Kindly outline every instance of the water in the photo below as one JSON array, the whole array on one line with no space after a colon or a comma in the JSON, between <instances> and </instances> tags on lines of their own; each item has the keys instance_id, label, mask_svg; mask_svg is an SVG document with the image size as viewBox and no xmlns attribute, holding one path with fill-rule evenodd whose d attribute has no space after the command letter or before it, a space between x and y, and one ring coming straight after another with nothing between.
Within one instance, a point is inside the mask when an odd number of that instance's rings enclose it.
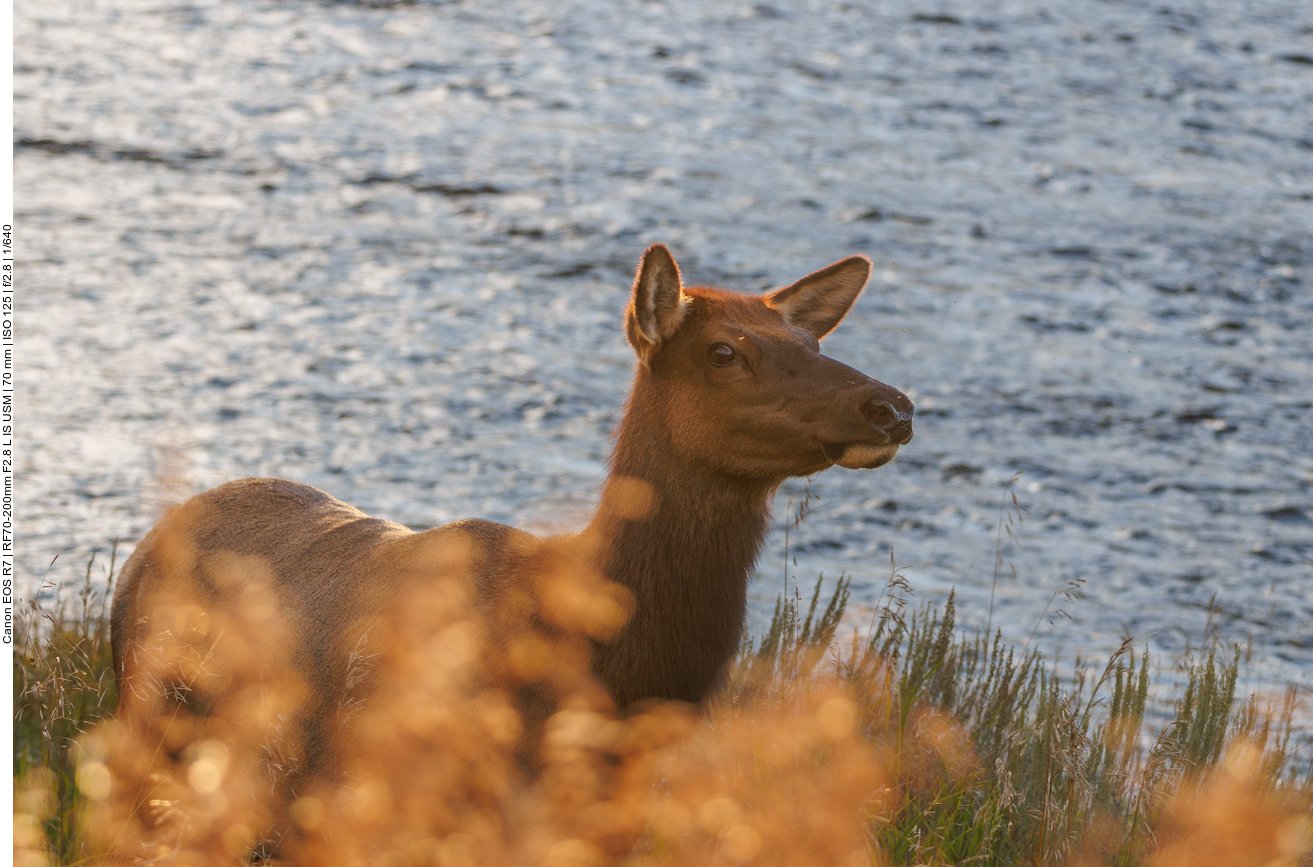
<instances>
[{"instance_id":1,"label":"water","mask_svg":"<svg viewBox=\"0 0 1313 867\"><path fill-rule=\"evenodd\" d=\"M418 3L381 8L330 2L49 0L16 8L15 114L22 295L22 584L76 578L89 553L140 537L166 500L240 476L283 476L314 484L370 512L420 528L471 515L539 528L577 528L591 507L633 360L619 327L635 260L648 242L667 242L690 281L760 292L856 252L876 259L874 281L825 350L917 400L916 440L879 472L830 471L780 490L777 523L787 524L809 484L813 511L789 540L798 578L851 573L858 603L873 604L894 556L921 600L958 590L961 621L998 627L1064 658L1105 653L1130 632L1170 658L1211 628L1250 647L1252 685L1308 684L1313 661L1313 272L1313 9L1301 2L1052 5L876 2ZM774 535L753 588L758 624L784 583L783 535ZM1024 518L1000 535L1006 482ZM1084 582L1078 603L1054 595L1070 582Z\"/></svg>"}]
</instances>

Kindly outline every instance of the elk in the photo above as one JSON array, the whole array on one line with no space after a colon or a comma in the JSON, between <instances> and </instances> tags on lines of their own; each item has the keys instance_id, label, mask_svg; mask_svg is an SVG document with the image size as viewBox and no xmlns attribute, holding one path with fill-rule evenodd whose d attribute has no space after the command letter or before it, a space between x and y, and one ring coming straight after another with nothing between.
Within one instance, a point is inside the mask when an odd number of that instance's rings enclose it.
<instances>
[{"instance_id":1,"label":"elk","mask_svg":"<svg viewBox=\"0 0 1313 867\"><path fill-rule=\"evenodd\" d=\"M654 245L642 256L625 315L625 332L637 356L634 380L615 443L600 508L586 531L563 540L592 539L579 549L610 584L623 588L625 614L591 633L591 672L622 712L652 698L703 704L721 683L744 628L746 583L766 534L773 493L784 480L838 466L856 469L884 466L912 436L913 404L904 394L820 353L820 341L842 320L870 278L871 262L861 255L847 258L763 297L683 284L677 264L665 246ZM258 564L287 637L286 657L304 683L308 695L299 705L309 774L329 767L334 713L350 686L348 672L362 618L397 604L402 588L430 583L445 564L470 574L474 603L492 622L524 596L520 591L548 566L552 542L488 520L466 520L421 532L369 516L315 488L286 480L248 479L222 485L173 510L141 543L125 566L112 603L112 643L121 710L143 686L139 646L152 628L151 598L185 583L201 609L222 607L238 592L219 578L232 563ZM178 698L200 716L220 712L240 685ZM520 695L522 706L534 704L534 695Z\"/></svg>"}]
</instances>

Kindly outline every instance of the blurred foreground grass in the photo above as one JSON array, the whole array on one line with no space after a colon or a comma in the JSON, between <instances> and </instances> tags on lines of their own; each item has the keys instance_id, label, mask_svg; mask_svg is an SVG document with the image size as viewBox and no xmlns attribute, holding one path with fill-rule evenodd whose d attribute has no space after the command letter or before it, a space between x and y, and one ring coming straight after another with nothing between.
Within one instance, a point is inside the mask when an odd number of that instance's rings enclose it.
<instances>
[{"instance_id":1,"label":"blurred foreground grass","mask_svg":"<svg viewBox=\"0 0 1313 867\"><path fill-rule=\"evenodd\" d=\"M780 599L766 635L744 642L724 693L676 744L655 749L638 787L643 833L624 861L636 864L850 864L852 833L869 864L1284 865L1313 865L1313 760L1293 748L1294 688L1274 704L1235 696L1240 653L1217 645L1198 658L1179 661L1185 686L1174 697L1155 679L1147 652L1136 653L1129 640L1098 669L1080 665L1065 678L1036 654L1007 645L997 636L966 635L955 629L953 597L941 606L909 607L906 587L895 574L864 630L847 635L848 584L841 579L824 607L820 581L809 599ZM111 715L115 703L106 595L89 562L82 588L42 603L29 602L18 625L15 658L15 864L79 864L105 859L92 824L91 800L104 797L106 764L82 761L87 732ZM467 846L388 854L375 846L373 864L482 864ZM552 847L542 863L605 863L598 848ZM1147 709L1170 709L1164 722Z\"/></svg>"}]
</instances>

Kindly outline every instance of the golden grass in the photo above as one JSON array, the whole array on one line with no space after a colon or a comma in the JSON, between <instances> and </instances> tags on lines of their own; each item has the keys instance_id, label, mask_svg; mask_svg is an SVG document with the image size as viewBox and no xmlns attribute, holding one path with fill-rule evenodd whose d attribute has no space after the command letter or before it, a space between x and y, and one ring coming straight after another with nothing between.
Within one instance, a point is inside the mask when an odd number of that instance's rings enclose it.
<instances>
[{"instance_id":1,"label":"golden grass","mask_svg":"<svg viewBox=\"0 0 1313 867\"><path fill-rule=\"evenodd\" d=\"M1313 780L1290 749L1294 695L1275 710L1234 699L1237 661L1198 660L1168 726L1154 738L1145 728L1149 662L1125 646L1098 676L1056 677L1035 654L1019 653L997 639L958 635L951 605L911 613L887 604L866 636L835 639L847 594L843 584L818 615L819 585L805 616L799 601L783 602L766 637L745 645L724 693L704 711L657 703L620 718L588 670L588 642L614 628L619 597L564 550L533 595L548 613L491 624L476 614L468 582L457 571L362 628L324 743L309 741L297 722L315 693L294 661L295 639L258 560L226 563L229 605L200 605L180 581L151 609L152 630L137 648L140 674L114 718L104 719L111 700L104 601L87 587L78 604L29 609L15 663L17 709L15 863L236 864L261 856L303 865L841 865L865 864L1306 865L1313 863ZM327 747L336 758L330 773L303 775L309 750Z\"/></svg>"}]
</instances>

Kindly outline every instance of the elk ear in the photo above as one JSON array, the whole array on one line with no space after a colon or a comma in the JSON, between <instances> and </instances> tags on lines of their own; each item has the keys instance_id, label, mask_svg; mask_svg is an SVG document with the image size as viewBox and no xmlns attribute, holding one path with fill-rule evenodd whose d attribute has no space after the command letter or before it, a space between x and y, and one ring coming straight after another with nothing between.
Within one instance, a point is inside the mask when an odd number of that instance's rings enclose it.
<instances>
[{"instance_id":1,"label":"elk ear","mask_svg":"<svg viewBox=\"0 0 1313 867\"><path fill-rule=\"evenodd\" d=\"M872 268L872 262L865 256L855 256L840 261L807 276L789 286L765 296L766 303L781 312L788 322L813 334L819 341L838 325L869 280Z\"/></svg>"},{"instance_id":2,"label":"elk ear","mask_svg":"<svg viewBox=\"0 0 1313 867\"><path fill-rule=\"evenodd\" d=\"M687 300L682 291L682 284L677 264L665 246L656 243L646 251L639 265L631 299L626 312L626 332L629 340L642 363L648 365L660 346L675 333L683 319Z\"/></svg>"}]
</instances>

